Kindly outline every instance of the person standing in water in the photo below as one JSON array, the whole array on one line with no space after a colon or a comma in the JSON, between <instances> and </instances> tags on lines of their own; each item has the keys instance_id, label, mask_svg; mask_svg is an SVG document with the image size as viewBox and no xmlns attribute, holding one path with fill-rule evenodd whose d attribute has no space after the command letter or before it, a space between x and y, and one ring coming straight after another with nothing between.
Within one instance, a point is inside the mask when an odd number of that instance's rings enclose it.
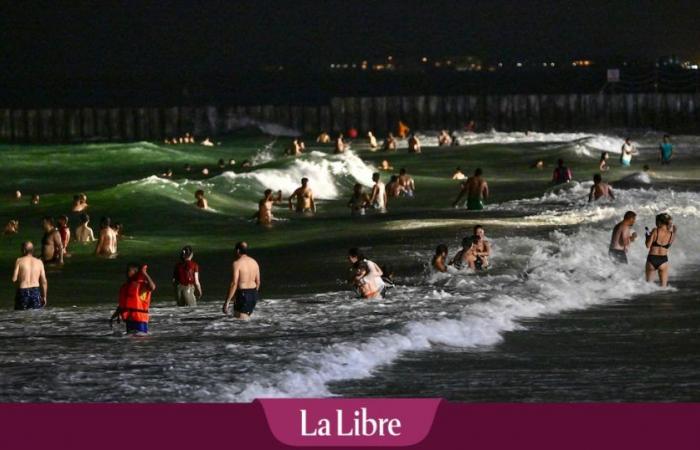
<instances>
[{"instance_id":1,"label":"person standing in water","mask_svg":"<svg viewBox=\"0 0 700 450\"><path fill-rule=\"evenodd\" d=\"M382 297L386 288L386 284L383 279L384 273L380 267L374 262L366 258L358 248L351 248L348 252L348 260L352 265L352 281L355 286L358 287L358 280L363 277L371 280L371 284L379 293ZM360 276L357 271L359 267L360 263L364 263L368 266L365 275Z\"/></svg>"},{"instance_id":2,"label":"person standing in water","mask_svg":"<svg viewBox=\"0 0 700 450\"><path fill-rule=\"evenodd\" d=\"M82 243L87 243L95 241L93 229L89 227L90 218L88 214L82 213L80 217L80 225L76 228L75 232L76 240Z\"/></svg>"},{"instance_id":3,"label":"person standing in water","mask_svg":"<svg viewBox=\"0 0 700 450\"><path fill-rule=\"evenodd\" d=\"M63 264L64 250L60 232L55 227L53 218L49 217L45 217L42 222L44 233L42 240L42 249L41 258L44 263L49 264Z\"/></svg>"},{"instance_id":4,"label":"person standing in water","mask_svg":"<svg viewBox=\"0 0 700 450\"><path fill-rule=\"evenodd\" d=\"M356 183L353 188L353 194L348 202L348 206L351 210L351 216L364 216L369 202L369 197L364 192L362 184Z\"/></svg>"},{"instance_id":5,"label":"person standing in water","mask_svg":"<svg viewBox=\"0 0 700 450\"><path fill-rule=\"evenodd\" d=\"M372 178L374 182L369 200L369 204L378 212L382 213L386 212L387 204L387 195L385 186L382 181L379 173L374 173Z\"/></svg>"},{"instance_id":6,"label":"person standing in water","mask_svg":"<svg viewBox=\"0 0 700 450\"><path fill-rule=\"evenodd\" d=\"M376 282L376 278L370 274L370 269L366 261L361 261L356 265L355 279L354 283L357 291L360 297L366 300L382 299L382 289Z\"/></svg>"},{"instance_id":7,"label":"person standing in water","mask_svg":"<svg viewBox=\"0 0 700 450\"><path fill-rule=\"evenodd\" d=\"M385 187L386 192L388 197L397 198L402 195L407 193L406 192L405 188L400 184L398 175L392 175L389 182Z\"/></svg>"},{"instance_id":8,"label":"person standing in water","mask_svg":"<svg viewBox=\"0 0 700 450\"><path fill-rule=\"evenodd\" d=\"M553 170L552 183L556 185L566 183L572 180L573 176L572 172L569 168L564 165L564 160L560 158L557 162L557 167Z\"/></svg>"},{"instance_id":9,"label":"person standing in water","mask_svg":"<svg viewBox=\"0 0 700 450\"><path fill-rule=\"evenodd\" d=\"M456 207L464 196L467 195L467 210L482 210L484 206L484 201L488 198L489 194L488 184L483 177L483 173L481 168L477 168L475 171L473 176L468 178L467 181L462 184L462 188L457 198L453 203L453 206Z\"/></svg>"},{"instance_id":10,"label":"person standing in water","mask_svg":"<svg viewBox=\"0 0 700 450\"><path fill-rule=\"evenodd\" d=\"M347 148L347 146L344 142L342 133L339 133L339 134L336 140L335 149L335 153L338 154L344 153Z\"/></svg>"},{"instance_id":11,"label":"person standing in water","mask_svg":"<svg viewBox=\"0 0 700 450\"><path fill-rule=\"evenodd\" d=\"M196 207L202 209L208 209L208 201L205 196L205 192L202 190L197 190L195 193L195 200L196 198L195 205Z\"/></svg>"},{"instance_id":12,"label":"person standing in water","mask_svg":"<svg viewBox=\"0 0 700 450\"><path fill-rule=\"evenodd\" d=\"M637 153L635 148L631 142L630 138L627 137L621 148L621 154L620 161L622 166L627 167L631 165L632 156Z\"/></svg>"},{"instance_id":13,"label":"person standing in water","mask_svg":"<svg viewBox=\"0 0 700 450\"><path fill-rule=\"evenodd\" d=\"M411 134L411 135L408 140L408 152L411 153L421 153L421 146L420 142L418 138L415 134Z\"/></svg>"},{"instance_id":14,"label":"person standing in water","mask_svg":"<svg viewBox=\"0 0 700 450\"><path fill-rule=\"evenodd\" d=\"M447 268L448 248L445 244L441 244L436 247L435 255L434 255L431 262L431 265L433 269L439 272L447 272Z\"/></svg>"},{"instance_id":15,"label":"person standing in water","mask_svg":"<svg viewBox=\"0 0 700 450\"><path fill-rule=\"evenodd\" d=\"M48 286L43 262L40 259L33 257L34 247L32 242L27 241L22 243L21 248L21 255L16 261L12 280L16 287L15 303L14 308L16 310L39 309L46 306Z\"/></svg>"},{"instance_id":16,"label":"person standing in water","mask_svg":"<svg viewBox=\"0 0 700 450\"><path fill-rule=\"evenodd\" d=\"M645 271L646 281L650 283L655 272L657 272L661 287L668 286L668 275L669 269L668 252L675 239L677 230L675 225L672 224L672 219L669 214L663 213L656 216L656 226L651 232L647 231L645 244L649 251L646 262Z\"/></svg>"},{"instance_id":17,"label":"person standing in water","mask_svg":"<svg viewBox=\"0 0 700 450\"><path fill-rule=\"evenodd\" d=\"M609 159L609 155L608 152L602 152L601 155L599 162L599 169L601 172L608 171L609 169L609 165L608 167L607 160Z\"/></svg>"},{"instance_id":18,"label":"person standing in water","mask_svg":"<svg viewBox=\"0 0 700 450\"><path fill-rule=\"evenodd\" d=\"M309 179L305 177L301 181L301 186L294 191L288 199L289 209L294 210L298 213L316 213L316 207L312 190L308 186ZM296 208L293 207L293 200L296 199Z\"/></svg>"},{"instance_id":19,"label":"person standing in water","mask_svg":"<svg viewBox=\"0 0 700 450\"><path fill-rule=\"evenodd\" d=\"M68 247L71 240L71 232L69 226L69 218L65 215L60 215L58 221L58 230L61 237L64 258L72 256L68 251Z\"/></svg>"},{"instance_id":20,"label":"person standing in water","mask_svg":"<svg viewBox=\"0 0 700 450\"><path fill-rule=\"evenodd\" d=\"M278 191L276 196L273 195L273 191L271 189L267 189L264 193L264 197L259 202L259 207L258 211L256 215L257 223L264 226L271 226L273 221L272 208L274 204L282 201L282 190Z\"/></svg>"},{"instance_id":21,"label":"person standing in water","mask_svg":"<svg viewBox=\"0 0 700 450\"><path fill-rule=\"evenodd\" d=\"M103 217L100 224L99 240L98 239L95 251L95 255L98 256L110 258L116 257L117 253L118 237L111 225L111 219L108 217Z\"/></svg>"},{"instance_id":22,"label":"person standing in water","mask_svg":"<svg viewBox=\"0 0 700 450\"><path fill-rule=\"evenodd\" d=\"M413 197L415 192L415 182L413 178L407 174L406 168L400 168L398 180L399 185L403 187L403 193L408 197Z\"/></svg>"},{"instance_id":23,"label":"person standing in water","mask_svg":"<svg viewBox=\"0 0 700 450\"><path fill-rule=\"evenodd\" d=\"M396 139L395 138L393 134L394 133L389 132L383 143L383 150L386 151L390 152L392 151L396 151L397 147Z\"/></svg>"},{"instance_id":24,"label":"person standing in water","mask_svg":"<svg viewBox=\"0 0 700 450\"><path fill-rule=\"evenodd\" d=\"M622 221L617 224L613 229L609 249L609 255L616 263L627 264L628 260L627 256L631 243L635 241L638 235L632 229L636 221L636 213L632 211L627 211L624 216Z\"/></svg>"},{"instance_id":25,"label":"person standing in water","mask_svg":"<svg viewBox=\"0 0 700 450\"><path fill-rule=\"evenodd\" d=\"M663 141L659 147L659 160L662 165L670 164L673 153L673 145L670 141L670 137L668 134L663 136Z\"/></svg>"},{"instance_id":26,"label":"person standing in water","mask_svg":"<svg viewBox=\"0 0 700 450\"><path fill-rule=\"evenodd\" d=\"M588 198L588 202L596 201L603 198L614 200L615 198L612 188L607 183L603 182L600 174L595 174L593 178L594 183L590 190Z\"/></svg>"},{"instance_id":27,"label":"person standing in water","mask_svg":"<svg viewBox=\"0 0 700 450\"><path fill-rule=\"evenodd\" d=\"M127 334L147 334L149 330L148 327L150 317L149 312L152 292L156 290L156 285L147 272L147 265L141 265L134 263L127 264L126 282L121 287L119 293L119 302L117 307L110 319L110 327L114 320L124 320Z\"/></svg>"},{"instance_id":28,"label":"person standing in water","mask_svg":"<svg viewBox=\"0 0 700 450\"><path fill-rule=\"evenodd\" d=\"M372 151L376 150L378 147L377 139L376 138L371 131L368 131L367 135L369 147Z\"/></svg>"},{"instance_id":29,"label":"person standing in water","mask_svg":"<svg viewBox=\"0 0 700 450\"><path fill-rule=\"evenodd\" d=\"M197 306L197 299L202 298L202 290L199 278L199 265L193 261L193 250L191 246L184 246L180 253L180 261L175 265L173 275L173 283L175 287L175 297L177 306Z\"/></svg>"},{"instance_id":30,"label":"person standing in water","mask_svg":"<svg viewBox=\"0 0 700 450\"><path fill-rule=\"evenodd\" d=\"M238 242L235 247L236 257L232 265L232 280L222 310L225 315L228 314L230 301L235 298L234 307L234 317L238 319L246 320L250 318L259 300L259 294L261 283L260 271L258 263L248 255L248 246L246 242Z\"/></svg>"},{"instance_id":31,"label":"person standing in water","mask_svg":"<svg viewBox=\"0 0 700 450\"><path fill-rule=\"evenodd\" d=\"M490 242L486 239L485 234L485 228L481 225L475 225L473 229L473 236L478 237L478 239L475 243L475 249L474 247L475 257L478 259L477 264L482 268L488 268L490 263L489 259L491 255L491 247Z\"/></svg>"}]
</instances>

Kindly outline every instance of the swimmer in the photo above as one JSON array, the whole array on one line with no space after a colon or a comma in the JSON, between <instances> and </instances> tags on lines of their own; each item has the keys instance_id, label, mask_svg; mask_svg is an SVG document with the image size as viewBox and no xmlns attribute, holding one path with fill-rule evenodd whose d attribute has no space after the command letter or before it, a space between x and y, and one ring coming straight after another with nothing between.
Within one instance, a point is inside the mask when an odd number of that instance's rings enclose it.
<instances>
[{"instance_id":1,"label":"swimmer","mask_svg":"<svg viewBox=\"0 0 700 450\"><path fill-rule=\"evenodd\" d=\"M453 206L456 207L464 196L467 195L467 210L482 210L484 206L484 201L489 197L489 190L487 182L483 177L483 173L481 168L477 168L475 171L473 176L468 178L462 185L462 188L457 198L453 203Z\"/></svg>"},{"instance_id":2,"label":"swimmer","mask_svg":"<svg viewBox=\"0 0 700 450\"><path fill-rule=\"evenodd\" d=\"M271 226L273 220L272 209L273 205L282 201L282 190L278 191L276 196L273 195L273 191L270 189L264 190L264 197L259 202L259 208L256 214L256 220L259 225L267 226Z\"/></svg>"},{"instance_id":3,"label":"swimmer","mask_svg":"<svg viewBox=\"0 0 700 450\"><path fill-rule=\"evenodd\" d=\"M360 297L366 300L374 300L382 298L380 287L376 283L376 278L370 276L370 270L366 261L360 261L357 265L355 276L355 287Z\"/></svg>"},{"instance_id":4,"label":"swimmer","mask_svg":"<svg viewBox=\"0 0 700 450\"><path fill-rule=\"evenodd\" d=\"M668 284L669 268L668 255L669 250L675 239L677 231L676 226L672 223L672 219L669 214L663 213L656 216L656 226L651 232L647 231L645 244L649 251L646 262L645 271L646 282L651 282L655 272L657 272L661 287L666 287Z\"/></svg>"},{"instance_id":5,"label":"swimmer","mask_svg":"<svg viewBox=\"0 0 700 450\"><path fill-rule=\"evenodd\" d=\"M175 298L177 306L197 306L197 300L202 297L202 290L199 278L199 265L193 261L193 250L191 246L184 246L180 253L180 261L175 265L173 273L173 284L175 288Z\"/></svg>"},{"instance_id":6,"label":"swimmer","mask_svg":"<svg viewBox=\"0 0 700 450\"><path fill-rule=\"evenodd\" d=\"M465 175L463 172L462 172L460 167L457 167L453 173L451 178L454 180L462 180L467 177Z\"/></svg>"},{"instance_id":7,"label":"swimmer","mask_svg":"<svg viewBox=\"0 0 700 450\"><path fill-rule=\"evenodd\" d=\"M18 233L19 229L19 221L15 219L10 219L12 220L9 220L4 229L4 235L13 235Z\"/></svg>"},{"instance_id":8,"label":"swimmer","mask_svg":"<svg viewBox=\"0 0 700 450\"><path fill-rule=\"evenodd\" d=\"M629 167L631 164L632 156L638 153L635 147L631 142L630 138L628 136L622 145L621 150L620 162L623 167Z\"/></svg>"},{"instance_id":9,"label":"swimmer","mask_svg":"<svg viewBox=\"0 0 700 450\"><path fill-rule=\"evenodd\" d=\"M42 239L42 247L41 258L44 263L49 264L63 264L64 251L61 236L59 230L55 228L53 218L49 217L45 217L42 221L42 226L44 231L44 235Z\"/></svg>"},{"instance_id":10,"label":"swimmer","mask_svg":"<svg viewBox=\"0 0 700 450\"><path fill-rule=\"evenodd\" d=\"M663 140L659 147L659 160L662 165L670 164L672 158L673 152L673 145L670 141L670 137L667 133L663 138Z\"/></svg>"},{"instance_id":11,"label":"swimmer","mask_svg":"<svg viewBox=\"0 0 700 450\"><path fill-rule=\"evenodd\" d=\"M226 168L226 164L224 160L225 159L219 159L217 164L219 169L223 170L224 169Z\"/></svg>"},{"instance_id":12,"label":"swimmer","mask_svg":"<svg viewBox=\"0 0 700 450\"><path fill-rule=\"evenodd\" d=\"M447 130L442 130L439 135L438 138L438 146L451 146L452 144L452 139L450 135Z\"/></svg>"},{"instance_id":13,"label":"swimmer","mask_svg":"<svg viewBox=\"0 0 700 450\"><path fill-rule=\"evenodd\" d=\"M325 132L323 132L319 134L320 135L316 138L316 142L322 144L327 144L331 142L331 138L329 134Z\"/></svg>"},{"instance_id":14,"label":"swimmer","mask_svg":"<svg viewBox=\"0 0 700 450\"><path fill-rule=\"evenodd\" d=\"M383 297L386 289L386 283L384 280L384 271L375 263L366 258L358 248L351 248L348 252L348 260L351 264L351 283L357 287L359 278L357 270L361 262L367 264L367 273L363 276L372 281L372 284L379 293L379 295Z\"/></svg>"},{"instance_id":15,"label":"swimmer","mask_svg":"<svg viewBox=\"0 0 700 450\"><path fill-rule=\"evenodd\" d=\"M88 208L87 199L87 195L83 193L79 193L73 197L73 202L71 211L78 213L83 211Z\"/></svg>"},{"instance_id":16,"label":"swimmer","mask_svg":"<svg viewBox=\"0 0 700 450\"><path fill-rule=\"evenodd\" d=\"M172 178L173 176L173 170L171 169L167 169L167 171L161 174L161 177L166 178Z\"/></svg>"},{"instance_id":17,"label":"swimmer","mask_svg":"<svg viewBox=\"0 0 700 450\"><path fill-rule=\"evenodd\" d=\"M70 253L68 252L68 248L71 238L71 233L70 229L68 225L69 221L68 217L65 215L61 215L58 219L58 230L61 237L63 252L65 257L71 257Z\"/></svg>"},{"instance_id":18,"label":"swimmer","mask_svg":"<svg viewBox=\"0 0 700 450\"><path fill-rule=\"evenodd\" d=\"M607 183L603 182L600 174L595 174L593 178L594 183L590 190L588 198L588 202L596 201L602 198L606 198L614 200L615 198L612 188Z\"/></svg>"},{"instance_id":19,"label":"swimmer","mask_svg":"<svg viewBox=\"0 0 700 450\"><path fill-rule=\"evenodd\" d=\"M609 160L609 156L608 152L602 152L601 155L599 162L599 170L602 172L607 171L609 170L609 166L607 163L608 158Z\"/></svg>"},{"instance_id":20,"label":"swimmer","mask_svg":"<svg viewBox=\"0 0 700 450\"><path fill-rule=\"evenodd\" d=\"M557 167L553 170L552 183L556 185L559 184L567 183L573 179L573 175L571 169L570 169L564 165L564 160L560 158L557 162Z\"/></svg>"},{"instance_id":21,"label":"swimmer","mask_svg":"<svg viewBox=\"0 0 700 450\"><path fill-rule=\"evenodd\" d=\"M382 213L386 212L387 204L387 195L385 185L382 181L379 173L374 173L372 178L374 183L370 196L368 204L378 212Z\"/></svg>"},{"instance_id":22,"label":"swimmer","mask_svg":"<svg viewBox=\"0 0 700 450\"><path fill-rule=\"evenodd\" d=\"M94 254L97 256L111 258L116 257L117 254L118 238L116 233L112 227L111 219L108 217L102 217L100 224L100 231Z\"/></svg>"},{"instance_id":23,"label":"swimmer","mask_svg":"<svg viewBox=\"0 0 700 450\"><path fill-rule=\"evenodd\" d=\"M84 213L80 215L80 225L76 228L75 232L76 240L81 243L89 243L95 241L94 233L92 228L90 228L89 224L90 218L88 214Z\"/></svg>"},{"instance_id":24,"label":"swimmer","mask_svg":"<svg viewBox=\"0 0 700 450\"><path fill-rule=\"evenodd\" d=\"M381 164L378 167L379 170L386 171L391 171L394 169L393 166L391 166L388 160L382 160Z\"/></svg>"},{"instance_id":25,"label":"swimmer","mask_svg":"<svg viewBox=\"0 0 700 450\"><path fill-rule=\"evenodd\" d=\"M472 241L471 238L466 237L462 239L461 244L462 248L455 254L449 264L459 270L469 266L468 259L468 252L472 245Z\"/></svg>"},{"instance_id":26,"label":"swimmer","mask_svg":"<svg viewBox=\"0 0 700 450\"><path fill-rule=\"evenodd\" d=\"M305 177L301 179L301 186L294 191L288 199L289 210L294 210L298 213L316 213L316 206L312 190L308 186L309 179ZM296 199L296 207L293 206L293 200Z\"/></svg>"},{"instance_id":27,"label":"swimmer","mask_svg":"<svg viewBox=\"0 0 700 450\"><path fill-rule=\"evenodd\" d=\"M344 143L343 138L343 134L341 133L340 132L336 140L335 151L336 154L344 153L345 151L348 147L348 145Z\"/></svg>"},{"instance_id":28,"label":"swimmer","mask_svg":"<svg viewBox=\"0 0 700 450\"><path fill-rule=\"evenodd\" d=\"M351 210L351 216L361 216L365 215L366 208L369 204L369 199L368 195L364 193L363 186L359 183L355 183L353 190L353 194L348 202L348 206Z\"/></svg>"},{"instance_id":29,"label":"swimmer","mask_svg":"<svg viewBox=\"0 0 700 450\"><path fill-rule=\"evenodd\" d=\"M37 194L33 194L30 201L30 204L35 206L39 204L40 202L40 196Z\"/></svg>"},{"instance_id":30,"label":"swimmer","mask_svg":"<svg viewBox=\"0 0 700 450\"><path fill-rule=\"evenodd\" d=\"M393 198L397 198L405 193L405 189L399 182L399 177L395 175L392 175L389 182L386 187L387 196Z\"/></svg>"},{"instance_id":31,"label":"swimmer","mask_svg":"<svg viewBox=\"0 0 700 450\"><path fill-rule=\"evenodd\" d=\"M411 153L421 153L421 146L420 142L418 138L415 134L413 134L409 137L408 142L408 152Z\"/></svg>"},{"instance_id":32,"label":"swimmer","mask_svg":"<svg viewBox=\"0 0 700 450\"><path fill-rule=\"evenodd\" d=\"M185 164L184 167L184 169L186 173L190 173L192 170L192 168L190 164Z\"/></svg>"},{"instance_id":33,"label":"swimmer","mask_svg":"<svg viewBox=\"0 0 700 450\"><path fill-rule=\"evenodd\" d=\"M383 143L382 149L385 151L396 151L397 148L397 144L395 139L392 133L388 133L387 137L386 138Z\"/></svg>"},{"instance_id":34,"label":"swimmer","mask_svg":"<svg viewBox=\"0 0 700 450\"><path fill-rule=\"evenodd\" d=\"M530 168L533 169L542 170L544 167L544 161L540 159L531 164Z\"/></svg>"},{"instance_id":35,"label":"swimmer","mask_svg":"<svg viewBox=\"0 0 700 450\"><path fill-rule=\"evenodd\" d=\"M621 264L627 264L628 260L627 256L630 246L637 238L637 233L632 230L632 226L636 223L636 213L632 211L627 211L624 216L622 221L615 225L613 229L609 249L609 256L615 262Z\"/></svg>"},{"instance_id":36,"label":"swimmer","mask_svg":"<svg viewBox=\"0 0 700 450\"><path fill-rule=\"evenodd\" d=\"M415 190L415 184L414 180L411 176L407 174L406 168L401 168L399 172L398 182L403 188L404 194L408 197L413 197Z\"/></svg>"},{"instance_id":37,"label":"swimmer","mask_svg":"<svg viewBox=\"0 0 700 450\"><path fill-rule=\"evenodd\" d=\"M119 302L117 307L110 319L110 327L115 319L119 322L121 320L125 321L126 334L139 334L143 335L148 333L149 312L152 292L156 290L156 285L147 272L147 266L134 263L127 264L126 281L121 287L119 293Z\"/></svg>"},{"instance_id":38,"label":"swimmer","mask_svg":"<svg viewBox=\"0 0 700 450\"><path fill-rule=\"evenodd\" d=\"M209 137L206 137L202 142L201 140L201 145L209 147L214 146L214 143L211 141Z\"/></svg>"},{"instance_id":39,"label":"swimmer","mask_svg":"<svg viewBox=\"0 0 700 450\"><path fill-rule=\"evenodd\" d=\"M481 225L475 225L473 229L473 235L479 239L475 241L474 250L474 256L476 257L475 266L482 268L488 268L490 264L491 248L490 242L485 238L485 228Z\"/></svg>"},{"instance_id":40,"label":"swimmer","mask_svg":"<svg viewBox=\"0 0 700 450\"><path fill-rule=\"evenodd\" d=\"M432 268L440 272L447 272L447 268L448 248L445 244L439 244L436 249L435 254L432 259L431 264Z\"/></svg>"},{"instance_id":41,"label":"swimmer","mask_svg":"<svg viewBox=\"0 0 700 450\"><path fill-rule=\"evenodd\" d=\"M206 177L207 176L209 175L209 169L205 167L201 170L201 174Z\"/></svg>"},{"instance_id":42,"label":"swimmer","mask_svg":"<svg viewBox=\"0 0 700 450\"><path fill-rule=\"evenodd\" d=\"M47 305L47 297L48 285L43 262L40 259L33 257L34 247L31 241L22 242L21 249L21 256L16 260L12 280L16 287L15 301L14 310L39 309Z\"/></svg>"},{"instance_id":43,"label":"swimmer","mask_svg":"<svg viewBox=\"0 0 700 450\"><path fill-rule=\"evenodd\" d=\"M376 138L371 131L368 131L367 135L369 147L373 151L377 149L378 147L377 139Z\"/></svg>"},{"instance_id":44,"label":"swimmer","mask_svg":"<svg viewBox=\"0 0 700 450\"><path fill-rule=\"evenodd\" d=\"M204 209L204 210L208 209L208 201L205 196L205 192L202 190L197 190L194 195L196 200L195 203L196 207L200 209Z\"/></svg>"},{"instance_id":45,"label":"swimmer","mask_svg":"<svg viewBox=\"0 0 700 450\"><path fill-rule=\"evenodd\" d=\"M22 196L22 192L20 190L16 190L14 194L14 199L17 201L21 200Z\"/></svg>"},{"instance_id":46,"label":"swimmer","mask_svg":"<svg viewBox=\"0 0 700 450\"><path fill-rule=\"evenodd\" d=\"M399 121L397 127L398 132L397 133L398 136L403 139L403 138L407 137L410 130L410 129L406 124L401 121Z\"/></svg>"},{"instance_id":47,"label":"swimmer","mask_svg":"<svg viewBox=\"0 0 700 450\"><path fill-rule=\"evenodd\" d=\"M238 319L245 320L249 319L252 314L259 299L259 294L261 283L260 271L258 263L248 255L248 246L246 242L237 242L235 249L235 259L232 265L232 280L222 310L224 314L228 314L230 301L235 298L234 305L234 317Z\"/></svg>"},{"instance_id":48,"label":"swimmer","mask_svg":"<svg viewBox=\"0 0 700 450\"><path fill-rule=\"evenodd\" d=\"M228 162L229 167L231 167L235 166L236 162L234 159L230 159Z\"/></svg>"}]
</instances>

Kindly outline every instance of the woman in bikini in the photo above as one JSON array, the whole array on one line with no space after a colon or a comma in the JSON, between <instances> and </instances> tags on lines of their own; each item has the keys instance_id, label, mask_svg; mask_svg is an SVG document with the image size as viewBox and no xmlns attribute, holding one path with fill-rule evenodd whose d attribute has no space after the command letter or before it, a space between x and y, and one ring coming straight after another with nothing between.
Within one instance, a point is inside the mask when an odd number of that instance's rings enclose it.
<instances>
[{"instance_id":1,"label":"woman in bikini","mask_svg":"<svg viewBox=\"0 0 700 450\"><path fill-rule=\"evenodd\" d=\"M676 226L672 224L672 219L670 215L663 213L656 216L656 228L646 234L646 246L649 250L648 256L646 261L645 272L647 282L651 282L655 271L658 273L659 280L662 287L666 287L668 283L668 273L669 269L668 252L675 239L676 231Z\"/></svg>"}]
</instances>

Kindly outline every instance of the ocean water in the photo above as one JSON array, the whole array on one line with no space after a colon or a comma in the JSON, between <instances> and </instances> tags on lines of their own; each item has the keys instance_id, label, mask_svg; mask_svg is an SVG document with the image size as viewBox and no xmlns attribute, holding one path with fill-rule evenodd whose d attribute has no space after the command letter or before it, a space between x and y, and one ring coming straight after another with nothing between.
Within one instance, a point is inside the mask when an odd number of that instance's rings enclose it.
<instances>
[{"instance_id":1,"label":"ocean water","mask_svg":"<svg viewBox=\"0 0 700 450\"><path fill-rule=\"evenodd\" d=\"M50 307L42 311L12 312L12 286L3 286L0 316L0 400L29 402L88 401L246 402L261 397L387 396L435 396L468 401L600 401L697 400L699 364L697 294L700 290L694 276L700 263L700 194L696 136L675 136L678 158L670 168L654 164L659 133L637 133L640 154L631 170L615 167L604 176L613 182L617 200L589 205L586 199L600 151L619 152L622 133L490 133L462 136L463 147L447 149L427 148L422 155L371 153L358 141L346 155L332 155L329 147L313 145L302 159L281 157L288 138L266 135L230 138L219 147L169 146L147 143L0 149L5 154L2 185L8 193L17 188L43 194L39 208L6 199L0 208L1 218L19 217L22 234L0 240L0 260L9 273L20 240L40 238L37 222L42 215L64 213L74 192L87 191L93 218L107 213L124 223L128 234L115 261L94 260L88 247L75 246L64 268L49 270ZM680 231L671 251L671 289L643 282L645 252L641 239L632 247L629 266L616 266L606 257L611 229L627 210L636 210L639 236L662 210L671 214ZM127 260L147 261L159 286L154 298L150 337L127 337L107 324ZM391 201L388 214L351 219L345 204L355 181L369 186L374 167L384 158L416 175L417 198ZM263 269L263 297L251 322L238 322L219 313L229 276L232 244L246 238ZM484 225L494 250L490 271L433 274L427 266L436 244L445 242L453 255L461 239L476 222ZM398 283L385 300L367 302L355 299L343 281L348 269L344 256L349 246L362 246L373 259L391 267ZM250 219L263 189L270 188L290 194L302 176L309 177L320 207L316 218L297 217L280 206L274 228L262 231ZM206 296L195 310L174 307L169 277L180 245L194 244ZM450 208L459 184L448 177L455 166L484 168L495 196L482 213ZM548 186L552 163L563 156L574 169L576 181L556 190ZM191 206L196 189L205 189L213 210L200 211ZM253 161L254 167L215 169L218 158ZM548 170L528 170L532 159L546 159ZM177 172L172 180L156 176L171 166ZM652 175L639 171L644 162L652 165ZM198 173L205 166L214 172L207 178ZM181 170L185 162L195 166L190 174ZM35 163L38 159L51 161L47 167Z\"/></svg>"}]
</instances>

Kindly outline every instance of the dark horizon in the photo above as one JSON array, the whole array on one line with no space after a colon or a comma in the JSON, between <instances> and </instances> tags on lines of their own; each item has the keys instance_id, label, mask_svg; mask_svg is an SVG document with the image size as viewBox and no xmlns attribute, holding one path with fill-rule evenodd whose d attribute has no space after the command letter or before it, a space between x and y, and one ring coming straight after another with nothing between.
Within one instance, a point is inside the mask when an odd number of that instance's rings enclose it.
<instances>
[{"instance_id":1,"label":"dark horizon","mask_svg":"<svg viewBox=\"0 0 700 450\"><path fill-rule=\"evenodd\" d=\"M441 0L421 3L398 2L288 1L246 2L170 2L166 4L129 2L101 6L28 2L19 7L6 4L0 12L0 61L5 69L2 76L4 80L60 81L73 79L114 80L150 77L166 81L189 80L212 74L235 76L267 66L281 65L297 72L317 72L329 63L381 58L391 55L397 57L474 55L487 61L554 60L591 59L595 61L630 60L652 61L659 57L673 54L692 61L700 61L700 26L700 10L694 2L677 1L671 7L651 1L631 2L594 1L556 4L539 0L525 2L491 1L458 2Z\"/></svg>"}]
</instances>

